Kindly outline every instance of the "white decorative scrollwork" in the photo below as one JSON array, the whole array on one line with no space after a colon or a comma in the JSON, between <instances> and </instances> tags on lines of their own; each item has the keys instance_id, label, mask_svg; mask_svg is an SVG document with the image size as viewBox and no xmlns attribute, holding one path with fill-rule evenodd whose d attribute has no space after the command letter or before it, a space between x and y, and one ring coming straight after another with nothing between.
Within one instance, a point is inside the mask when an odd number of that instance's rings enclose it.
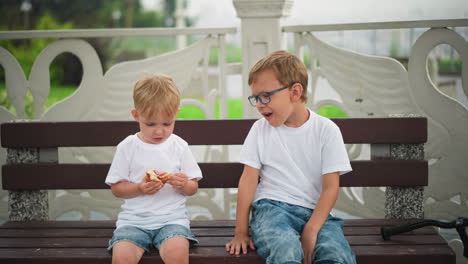
<instances>
[{"instance_id":1,"label":"white decorative scrollwork","mask_svg":"<svg viewBox=\"0 0 468 264\"><path fill-rule=\"evenodd\" d=\"M468 109L460 103L440 92L431 81L426 70L426 62L428 54L434 47L442 43L448 44L458 51L463 64L462 73L462 83L465 94L468 94L468 48L468 41L452 30L439 28L429 30L422 34L415 43L409 61L409 67L408 71L411 88L411 95L421 113L429 118L429 127L428 142L426 146L426 158L430 161L429 176L429 185L426 189L426 197L431 198L430 202L425 203L425 210L428 216L443 219L453 219L459 216L466 216L468 209L468 176L467 172L468 142L467 134L468 128Z\"/></svg>"},{"instance_id":2,"label":"white decorative scrollwork","mask_svg":"<svg viewBox=\"0 0 468 264\"><path fill-rule=\"evenodd\" d=\"M0 105L0 123L5 123L17 119L24 119L25 112L24 109L24 97L28 88L28 84L23 71L18 62L11 53L2 47L0 47L0 64L4 68L5 74L5 80L7 95L15 108L17 115L14 114L4 107ZM0 206L0 221L3 219L8 219L8 212L6 204L8 197L8 192L6 191L0 190L0 203L5 204L5 206ZM6 149L0 147L0 164L6 164ZM1 184L1 172L0 170L0 186Z\"/></svg>"},{"instance_id":3,"label":"white decorative scrollwork","mask_svg":"<svg viewBox=\"0 0 468 264\"><path fill-rule=\"evenodd\" d=\"M397 114L414 114L428 117L428 141L425 145L425 157L429 162L429 185L425 190L425 217L452 220L460 216L466 216L468 209L468 169L466 161L468 154L468 109L459 102L441 93L432 82L427 69L427 59L432 49L441 43L448 44L457 50L464 65L468 64L468 42L454 31L442 28L428 30L418 38L412 48L408 72L397 60L376 56L371 56L334 47L320 40L311 34L306 34L300 41L310 46L311 53L312 89L311 100L312 108L316 109L325 104L331 104L341 107L349 117L385 117ZM383 188L344 188L337 204L338 209L359 217L383 217L384 194ZM341 97L341 102L334 100L315 100L314 94L319 78L325 78ZM466 95L468 90L468 67L462 67L462 84ZM455 248L460 247L461 241L453 238L450 243Z\"/></svg>"},{"instance_id":4,"label":"white decorative scrollwork","mask_svg":"<svg viewBox=\"0 0 468 264\"><path fill-rule=\"evenodd\" d=\"M24 118L24 96L28 88L30 88L34 103L34 114L36 118L45 121L104 120L131 120L130 111L133 107L132 94L134 83L144 75L159 72L172 76L181 92L190 88L192 78L202 78L202 99L182 98L181 106L191 105L201 109L207 118L214 118L216 98L224 96L223 87L208 88L208 64L210 47L225 44L222 37L217 38L209 36L183 49L161 55L140 60L124 62L113 66L104 75L98 55L92 46L84 40L78 39L58 40L46 47L39 55L35 61L28 81L16 59L7 51L0 47L0 62L5 69L8 95L20 117ZM50 219L115 219L122 201L114 197L109 191L97 190L61 190L49 192ZM44 113L41 113L50 90L50 80L49 67L53 60L66 51L76 56L82 64L83 72L81 83L72 95L52 106ZM105 148L59 148L60 162L99 162L111 162L115 147ZM189 199L189 206L194 207L193 201L203 200L202 208L197 218L225 218L230 213L218 205L228 191L203 191L198 196ZM0 111L0 121L4 122L17 118L1 106ZM213 157L212 151L218 153L216 149L205 148L205 158ZM224 85L226 75L219 76L218 85ZM2 219L7 219L6 206L2 206ZM1 150L0 159L5 162L5 150ZM1 198L6 200L7 192L2 192ZM220 62L220 67L226 67L225 62ZM225 69L219 71L224 73Z\"/></svg>"},{"instance_id":5,"label":"white decorative scrollwork","mask_svg":"<svg viewBox=\"0 0 468 264\"><path fill-rule=\"evenodd\" d=\"M24 73L20 65L16 59L12 54L2 47L0 47L0 63L3 67L5 72L5 83L8 96L14 107L19 118L24 119L25 117L25 111L24 97L26 94L29 84L25 77ZM3 107L2 107L6 112L10 112Z\"/></svg>"}]
</instances>

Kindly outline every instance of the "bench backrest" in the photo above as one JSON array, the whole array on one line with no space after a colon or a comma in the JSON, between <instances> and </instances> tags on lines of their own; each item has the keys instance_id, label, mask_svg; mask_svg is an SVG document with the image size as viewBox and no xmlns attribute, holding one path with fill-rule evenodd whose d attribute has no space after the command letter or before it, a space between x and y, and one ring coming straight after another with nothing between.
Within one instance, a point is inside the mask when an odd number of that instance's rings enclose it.
<instances>
[{"instance_id":1,"label":"bench backrest","mask_svg":"<svg viewBox=\"0 0 468 264\"><path fill-rule=\"evenodd\" d=\"M61 147L115 146L127 136L138 131L138 124L133 121L80 121L76 122L21 122L1 124L1 140L3 148L36 148L45 153L54 152ZM92 189L105 189L109 187L104 183L110 164L65 164L57 162L51 163L7 164L2 167L3 190ZM371 144L371 149L388 152L390 144L420 144L427 141L427 118L347 118L345 119L332 119L339 127L343 135L344 142L348 144ZM428 166L425 160L395 160L385 158L381 156L370 160L352 161L353 172L340 180L341 186L426 186L428 179ZM191 145L241 145L255 120L177 120L174 133L182 137ZM207 163L200 164L204 177L200 184L200 188L236 188L244 165L235 162Z\"/></svg>"}]
</instances>

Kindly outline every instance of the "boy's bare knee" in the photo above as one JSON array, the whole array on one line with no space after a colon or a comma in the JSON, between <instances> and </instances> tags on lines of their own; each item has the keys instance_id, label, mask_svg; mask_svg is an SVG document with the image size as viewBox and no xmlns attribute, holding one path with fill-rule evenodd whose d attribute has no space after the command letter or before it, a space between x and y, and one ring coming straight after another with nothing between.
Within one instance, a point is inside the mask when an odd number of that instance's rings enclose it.
<instances>
[{"instance_id":1,"label":"boy's bare knee","mask_svg":"<svg viewBox=\"0 0 468 264\"><path fill-rule=\"evenodd\" d=\"M133 243L126 241L120 241L113 246L112 253L112 263L114 264L129 263L138 263L142 256L145 250L138 246Z\"/></svg>"},{"instance_id":2,"label":"boy's bare knee","mask_svg":"<svg viewBox=\"0 0 468 264\"><path fill-rule=\"evenodd\" d=\"M189 247L189 243L186 238L182 237L175 236L168 239L163 242L159 250L161 257L166 264L177 263L188 263L189 257L188 258Z\"/></svg>"}]
</instances>

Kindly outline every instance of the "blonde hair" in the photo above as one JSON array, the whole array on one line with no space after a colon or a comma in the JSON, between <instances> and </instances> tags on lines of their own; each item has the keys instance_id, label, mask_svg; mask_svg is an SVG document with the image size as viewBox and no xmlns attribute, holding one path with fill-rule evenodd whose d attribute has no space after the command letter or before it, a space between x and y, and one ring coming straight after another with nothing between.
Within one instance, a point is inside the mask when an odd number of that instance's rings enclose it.
<instances>
[{"instance_id":1,"label":"blonde hair","mask_svg":"<svg viewBox=\"0 0 468 264\"><path fill-rule=\"evenodd\" d=\"M296 83L300 83L303 87L303 91L301 97L302 100L305 104L307 101L307 91L308 77L307 70L303 62L299 60L299 58L292 54L288 52L283 50L279 50L271 53L258 61L252 68L249 73L248 84L251 85L261 73L267 70L273 70L278 81L283 85L292 85Z\"/></svg>"},{"instance_id":2,"label":"blonde hair","mask_svg":"<svg viewBox=\"0 0 468 264\"><path fill-rule=\"evenodd\" d=\"M171 117L177 113L180 105L180 93L173 79L169 76L162 74L153 74L144 77L135 83L133 94L134 106L138 113L147 117L152 117L156 114L160 114L161 113Z\"/></svg>"}]
</instances>

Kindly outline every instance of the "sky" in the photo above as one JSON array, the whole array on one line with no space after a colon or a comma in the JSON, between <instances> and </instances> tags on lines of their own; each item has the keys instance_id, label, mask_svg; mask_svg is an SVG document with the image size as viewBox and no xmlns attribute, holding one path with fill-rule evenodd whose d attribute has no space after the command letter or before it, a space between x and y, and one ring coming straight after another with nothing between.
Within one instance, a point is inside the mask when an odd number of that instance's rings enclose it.
<instances>
[{"instance_id":1,"label":"sky","mask_svg":"<svg viewBox=\"0 0 468 264\"><path fill-rule=\"evenodd\" d=\"M284 25L332 24L341 23L376 22L410 20L437 19L468 18L468 0L393 0L389 1L373 0L294 0L293 6L290 13L290 16L285 19ZM237 17L231 0L188 0L188 7L186 11L189 16L197 18L195 27L228 27L237 26L241 23ZM142 0L143 5L147 8L155 8L160 7L160 0Z\"/></svg>"}]
</instances>

